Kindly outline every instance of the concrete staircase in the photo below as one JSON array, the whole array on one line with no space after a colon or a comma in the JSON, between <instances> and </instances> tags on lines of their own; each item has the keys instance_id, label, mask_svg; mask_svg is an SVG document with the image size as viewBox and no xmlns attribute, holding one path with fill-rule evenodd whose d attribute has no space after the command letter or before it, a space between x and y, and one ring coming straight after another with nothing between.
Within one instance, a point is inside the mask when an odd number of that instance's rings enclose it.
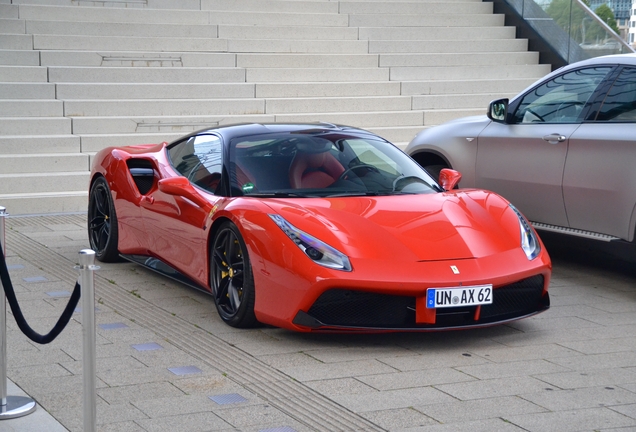
<instances>
[{"instance_id":1,"label":"concrete staircase","mask_svg":"<svg viewBox=\"0 0 636 432\"><path fill-rule=\"evenodd\" d=\"M207 126L240 122L328 121L366 128L404 146L420 129L462 116L483 113L488 102L497 97L511 96L551 70L549 65L538 65L538 53L527 52L527 41L515 39L515 29L504 26L504 16L492 14L492 3L475 0L105 0L0 0L0 203L11 215L86 211L87 185L91 156L105 146L162 142Z\"/></svg>"}]
</instances>

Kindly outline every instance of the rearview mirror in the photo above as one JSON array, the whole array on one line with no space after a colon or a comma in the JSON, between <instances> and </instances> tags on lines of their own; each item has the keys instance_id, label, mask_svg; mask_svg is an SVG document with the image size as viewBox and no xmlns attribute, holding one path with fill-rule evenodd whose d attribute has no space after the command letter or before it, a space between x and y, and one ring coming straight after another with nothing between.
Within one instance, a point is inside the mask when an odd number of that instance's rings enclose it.
<instances>
[{"instance_id":1,"label":"rearview mirror","mask_svg":"<svg viewBox=\"0 0 636 432\"><path fill-rule=\"evenodd\" d=\"M159 191L169 195L184 197L201 207L203 207L209 202L198 193L187 178L183 177L173 177L159 180L158 185Z\"/></svg>"},{"instance_id":2,"label":"rearview mirror","mask_svg":"<svg viewBox=\"0 0 636 432\"><path fill-rule=\"evenodd\" d=\"M507 117L508 109L509 99L505 98L504 99L500 99L490 102L489 107L487 114L488 118L496 122L505 123Z\"/></svg>"},{"instance_id":3,"label":"rearview mirror","mask_svg":"<svg viewBox=\"0 0 636 432\"><path fill-rule=\"evenodd\" d=\"M439 184L447 191L454 189L460 181L462 176L461 173L455 170L445 168L440 171L439 180Z\"/></svg>"}]
</instances>

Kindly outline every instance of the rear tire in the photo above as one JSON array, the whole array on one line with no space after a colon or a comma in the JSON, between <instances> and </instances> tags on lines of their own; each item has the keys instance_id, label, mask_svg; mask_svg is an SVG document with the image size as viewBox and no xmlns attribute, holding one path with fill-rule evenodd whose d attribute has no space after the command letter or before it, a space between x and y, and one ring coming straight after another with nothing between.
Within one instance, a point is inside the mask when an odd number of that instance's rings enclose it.
<instances>
[{"instance_id":1,"label":"rear tire","mask_svg":"<svg viewBox=\"0 0 636 432\"><path fill-rule=\"evenodd\" d=\"M111 192L106 180L102 177L98 177L94 182L91 187L89 195L88 218L88 234L90 246L95 252L95 258L102 262L115 262L119 260L118 243L118 226L116 213L112 198Z\"/></svg>"}]
</instances>

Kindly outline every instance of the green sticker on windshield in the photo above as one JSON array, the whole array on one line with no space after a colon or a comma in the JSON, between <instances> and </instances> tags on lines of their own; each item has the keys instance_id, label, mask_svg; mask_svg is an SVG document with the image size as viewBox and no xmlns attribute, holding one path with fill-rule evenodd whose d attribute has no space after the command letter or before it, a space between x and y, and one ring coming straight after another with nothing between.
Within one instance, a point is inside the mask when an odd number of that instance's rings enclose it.
<instances>
[{"instance_id":1,"label":"green sticker on windshield","mask_svg":"<svg viewBox=\"0 0 636 432\"><path fill-rule=\"evenodd\" d=\"M253 191L255 187L255 186L253 183L249 182L243 185L242 184L242 189L243 193L249 193Z\"/></svg>"}]
</instances>

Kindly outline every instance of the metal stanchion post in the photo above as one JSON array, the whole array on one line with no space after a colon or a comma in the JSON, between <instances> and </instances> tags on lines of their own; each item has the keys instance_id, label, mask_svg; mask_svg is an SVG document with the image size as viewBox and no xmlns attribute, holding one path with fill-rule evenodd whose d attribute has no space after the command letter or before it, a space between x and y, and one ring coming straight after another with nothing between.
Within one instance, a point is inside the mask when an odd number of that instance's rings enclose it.
<instances>
[{"instance_id":1,"label":"metal stanchion post","mask_svg":"<svg viewBox=\"0 0 636 432\"><path fill-rule=\"evenodd\" d=\"M35 411L37 405L34 400L28 397L18 396L7 396L7 373L6 369L7 361L6 332L6 297L4 289L0 289L0 359L2 363L0 366L0 420L21 417ZM0 253L5 254L5 220L7 215L5 207L0 206Z\"/></svg>"},{"instance_id":2,"label":"metal stanchion post","mask_svg":"<svg viewBox=\"0 0 636 432\"><path fill-rule=\"evenodd\" d=\"M84 432L94 432L96 429L96 338L95 315L94 288L94 270L99 269L94 265L95 255L95 251L88 249L83 249L79 254L82 309L83 345L83 374L84 396Z\"/></svg>"}]
</instances>

